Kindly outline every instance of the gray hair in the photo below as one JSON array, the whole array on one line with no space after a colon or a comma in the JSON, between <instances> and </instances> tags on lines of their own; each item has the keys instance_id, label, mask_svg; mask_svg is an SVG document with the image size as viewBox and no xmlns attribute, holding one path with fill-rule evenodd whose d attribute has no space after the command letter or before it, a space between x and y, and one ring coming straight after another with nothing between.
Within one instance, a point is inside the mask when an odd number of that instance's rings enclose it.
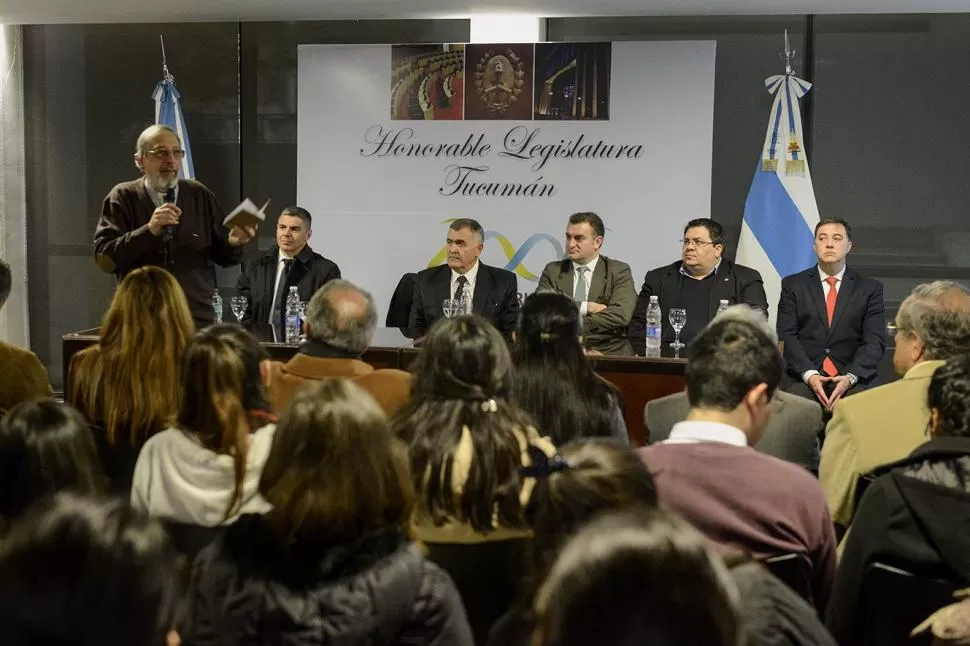
<instances>
[{"instance_id":1,"label":"gray hair","mask_svg":"<svg viewBox=\"0 0 970 646\"><path fill-rule=\"evenodd\" d=\"M450 223L449 230L458 231L464 228L470 229L474 234L479 244L484 243L484 232L483 228L478 221L470 218L458 218Z\"/></svg>"},{"instance_id":2,"label":"gray hair","mask_svg":"<svg viewBox=\"0 0 970 646\"><path fill-rule=\"evenodd\" d=\"M922 340L926 359L935 360L946 360L957 355L970 351L970 290L955 281L935 281L918 285L902 303L896 315L897 332L914 334Z\"/></svg>"},{"instance_id":3,"label":"gray hair","mask_svg":"<svg viewBox=\"0 0 970 646\"><path fill-rule=\"evenodd\" d=\"M324 343L337 349L356 354L362 354L370 344L377 324L377 313L372 295L347 280L337 279L328 282L313 295L308 303L306 318L308 326L308 337L312 340Z\"/></svg>"},{"instance_id":4,"label":"gray hair","mask_svg":"<svg viewBox=\"0 0 970 646\"><path fill-rule=\"evenodd\" d=\"M738 304L729 307L718 315L710 322L728 320L749 323L764 333L777 345L778 339L776 331L770 324L764 310L744 304Z\"/></svg>"},{"instance_id":5,"label":"gray hair","mask_svg":"<svg viewBox=\"0 0 970 646\"><path fill-rule=\"evenodd\" d=\"M174 129L167 125L161 124L155 124L143 130L140 134L136 142L136 156L142 157L149 151L149 143L162 132L168 132L177 138L181 143L180 139Z\"/></svg>"}]
</instances>

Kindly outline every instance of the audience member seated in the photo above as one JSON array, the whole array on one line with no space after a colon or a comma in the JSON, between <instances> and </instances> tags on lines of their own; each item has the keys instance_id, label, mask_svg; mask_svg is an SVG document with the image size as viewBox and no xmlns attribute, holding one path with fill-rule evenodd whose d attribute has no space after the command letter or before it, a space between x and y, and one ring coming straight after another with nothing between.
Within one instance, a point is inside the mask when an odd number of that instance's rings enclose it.
<instances>
[{"instance_id":1,"label":"audience member seated","mask_svg":"<svg viewBox=\"0 0 970 646\"><path fill-rule=\"evenodd\" d=\"M518 604L495 625L489 639L490 646L528 646L535 620L531 612L536 587L551 567L564 543L585 523L605 512L657 508L657 495L652 477L645 464L631 448L604 437L573 441L564 446L557 458L546 460L538 454L533 469L538 478L535 490L527 510L527 517L534 530L530 583ZM834 644L812 607L757 563L743 563L731 569L733 579L747 593L741 597L741 619L748 637L747 646L828 646Z\"/></svg>"},{"instance_id":2,"label":"audience member seated","mask_svg":"<svg viewBox=\"0 0 970 646\"><path fill-rule=\"evenodd\" d=\"M883 468L863 496L840 560L831 604L828 609L827 623L840 644L861 644L865 635L865 620L869 604L864 579L869 566L876 562L903 569L919 576L941 579L970 586L970 415L970 355L961 355L950 359L933 373L926 396L930 413L929 440L915 449L909 457Z\"/></svg>"},{"instance_id":3,"label":"audience member seated","mask_svg":"<svg viewBox=\"0 0 970 646\"><path fill-rule=\"evenodd\" d=\"M707 548L701 536L689 527L658 511L607 515L589 524L566 544L536 595L534 606L536 625L531 641L532 646L588 646L592 644L666 644L716 646L739 646L745 637L739 621L737 591L720 559Z\"/></svg>"},{"instance_id":4,"label":"audience member seated","mask_svg":"<svg viewBox=\"0 0 970 646\"><path fill-rule=\"evenodd\" d=\"M472 639L459 595L448 575L423 558L417 546L409 541L406 533L414 501L406 451L392 440L382 411L368 394L349 380L337 378L301 387L281 419L258 488L273 509L262 515L243 515L222 538L201 553L196 562L188 596L189 620L181 631L185 643L197 646L260 646L264 644L433 644L471 646Z\"/></svg>"},{"instance_id":5,"label":"audience member seated","mask_svg":"<svg viewBox=\"0 0 970 646\"><path fill-rule=\"evenodd\" d=\"M814 605L822 611L828 600L836 563L834 530L822 491L814 477L802 468L750 448L760 440L771 414L771 399L782 377L782 361L765 319L759 311L737 305L722 313L692 343L685 374L686 389L691 408L686 421L675 424L668 440L640 450L656 480L661 501L666 507L677 512L716 544L739 547L758 559L789 553L803 554L811 568Z\"/></svg>"},{"instance_id":6,"label":"audience member seated","mask_svg":"<svg viewBox=\"0 0 970 646\"><path fill-rule=\"evenodd\" d=\"M51 396L52 392L47 371L34 353L28 350L0 341L0 366L3 366L3 372L0 376L0 415L17 404L35 397ZM9 266L0 259L0 310L12 291L12 274Z\"/></svg>"},{"instance_id":7,"label":"audience member seated","mask_svg":"<svg viewBox=\"0 0 970 646\"><path fill-rule=\"evenodd\" d=\"M270 507L260 494L257 485L269 452L275 430L261 378L269 369L269 361L257 340L237 325L217 324L198 333L186 348L182 372L181 406L174 425L150 438L142 449L135 466L131 497L132 507L170 523L205 528L214 528L234 522L241 514L267 512Z\"/></svg>"},{"instance_id":8,"label":"audience member seated","mask_svg":"<svg viewBox=\"0 0 970 646\"><path fill-rule=\"evenodd\" d=\"M893 365L902 379L858 394L839 402L827 427L821 455L819 475L834 521L847 528L852 520L857 480L861 474L868 474L878 467L905 457L924 441L930 414L926 404L926 390L934 371L946 360L961 353L970 352L970 292L957 282L938 281L917 286L901 305L897 313Z\"/></svg>"},{"instance_id":9,"label":"audience member seated","mask_svg":"<svg viewBox=\"0 0 970 646\"><path fill-rule=\"evenodd\" d=\"M130 493L132 476L138 453L147 439L167 426L178 412L179 378L182 356L195 328L188 303L179 284L171 274L159 267L149 266L131 272L119 284L101 325L98 343L79 352L72 358L67 378L66 399L80 411L92 425L100 456L112 490L127 497Z\"/></svg>"},{"instance_id":10,"label":"audience member seated","mask_svg":"<svg viewBox=\"0 0 970 646\"><path fill-rule=\"evenodd\" d=\"M0 531L8 524L22 515L28 507L43 498L62 490L69 490L84 495L95 495L104 492L105 480L90 429L81 415L69 406L60 404L51 399L35 399L17 405L9 411L0 424Z\"/></svg>"},{"instance_id":11,"label":"audience member seated","mask_svg":"<svg viewBox=\"0 0 970 646\"><path fill-rule=\"evenodd\" d=\"M776 389L771 404L772 412L762 437L754 447L758 451L804 467L817 474L819 460L819 449L818 434L823 429L821 408L815 403L805 398ZM687 395L682 392L649 401L644 408L644 424L648 432L648 444L666 441L674 425L686 419L690 408Z\"/></svg>"},{"instance_id":12,"label":"audience member seated","mask_svg":"<svg viewBox=\"0 0 970 646\"><path fill-rule=\"evenodd\" d=\"M308 305L305 326L307 341L300 346L298 353L285 363L273 362L269 390L270 401L275 411L282 413L298 388L308 381L317 381L333 377L353 378L376 399L387 415L392 415L407 401L412 377L407 372L393 369L376 370L360 359L371 343L375 332L377 316L372 296L347 280L336 279L330 281L313 295Z\"/></svg>"},{"instance_id":13,"label":"audience member seated","mask_svg":"<svg viewBox=\"0 0 970 646\"><path fill-rule=\"evenodd\" d=\"M513 372L510 402L530 414L540 430L558 445L583 436L613 436L628 442L626 425L620 408L618 392L593 371L581 345L581 320L575 302L567 296L556 292L537 292L527 298L520 311L512 349Z\"/></svg>"},{"instance_id":14,"label":"audience member seated","mask_svg":"<svg viewBox=\"0 0 970 646\"><path fill-rule=\"evenodd\" d=\"M429 332L423 350L414 365L415 379L410 400L391 421L392 432L408 444L417 502L412 524L413 536L428 545L430 558L449 571L462 595L476 643L483 644L492 623L506 611L518 593L530 533L523 514L535 483L533 478L520 476L519 467L531 465L529 446L536 446L549 456L555 452L552 443L538 435L527 414L508 402L512 368L508 347L499 332L481 316L464 316L438 321Z\"/></svg>"},{"instance_id":15,"label":"audience member seated","mask_svg":"<svg viewBox=\"0 0 970 646\"><path fill-rule=\"evenodd\" d=\"M44 645L73 646L121 646L162 645L173 622L179 595L176 573L176 556L159 524L133 512L123 500L97 502L64 492L37 505L18 521L0 544L0 640L4 646L35 646Z\"/></svg>"}]
</instances>

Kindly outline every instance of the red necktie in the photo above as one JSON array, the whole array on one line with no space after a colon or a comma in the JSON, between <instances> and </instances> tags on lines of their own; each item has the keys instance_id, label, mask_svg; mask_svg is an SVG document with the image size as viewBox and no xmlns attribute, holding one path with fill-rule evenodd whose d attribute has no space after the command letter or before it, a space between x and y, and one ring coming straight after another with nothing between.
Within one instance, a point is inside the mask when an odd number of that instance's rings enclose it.
<instances>
[{"instance_id":1,"label":"red necktie","mask_svg":"<svg viewBox=\"0 0 970 646\"><path fill-rule=\"evenodd\" d=\"M837 292L836 285L839 279L833 276L829 276L824 280L828 283L829 288L826 300L826 308L829 326L831 327L834 315L837 297ZM829 376L833 377L839 375L838 370L833 361L827 356L823 359L822 370Z\"/></svg>"}]
</instances>

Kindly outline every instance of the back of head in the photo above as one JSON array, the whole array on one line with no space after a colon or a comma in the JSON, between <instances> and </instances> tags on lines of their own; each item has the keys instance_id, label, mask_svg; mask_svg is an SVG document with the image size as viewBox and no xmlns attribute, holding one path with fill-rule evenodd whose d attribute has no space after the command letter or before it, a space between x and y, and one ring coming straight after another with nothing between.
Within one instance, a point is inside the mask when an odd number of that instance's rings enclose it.
<instances>
[{"instance_id":1,"label":"back of head","mask_svg":"<svg viewBox=\"0 0 970 646\"><path fill-rule=\"evenodd\" d=\"M590 644L608 644L612 646L634 646L645 644L688 646L737 646L743 641L738 621L736 591L722 563L707 549L701 536L688 526L658 511L609 515L590 523L567 543L536 596L533 609L537 622L532 641L533 646L586 646Z\"/></svg>"},{"instance_id":2,"label":"back of head","mask_svg":"<svg viewBox=\"0 0 970 646\"><path fill-rule=\"evenodd\" d=\"M597 377L589 363L580 342L582 330L579 312L575 302L564 294L549 291L534 293L525 300L519 314L512 354L514 369L510 400L532 415L543 434L549 435L557 446L583 436L610 436L614 422L615 402L610 386Z\"/></svg>"},{"instance_id":3,"label":"back of head","mask_svg":"<svg viewBox=\"0 0 970 646\"><path fill-rule=\"evenodd\" d=\"M950 436L970 438L970 354L961 354L949 358L946 363L935 371L931 379L927 395L927 402L934 418L934 434L938 436Z\"/></svg>"},{"instance_id":4,"label":"back of head","mask_svg":"<svg viewBox=\"0 0 970 646\"><path fill-rule=\"evenodd\" d=\"M372 296L349 281L338 279L328 282L313 295L307 307L307 316L308 336L311 340L328 345L341 351L360 356L371 343L377 323L376 310Z\"/></svg>"},{"instance_id":5,"label":"back of head","mask_svg":"<svg viewBox=\"0 0 970 646\"><path fill-rule=\"evenodd\" d=\"M175 554L161 525L135 513L122 501L97 502L68 494L61 494L35 507L15 525L0 544L0 642L7 646L69 645L84 646L148 646L162 643L173 622L178 596L175 574Z\"/></svg>"},{"instance_id":6,"label":"back of head","mask_svg":"<svg viewBox=\"0 0 970 646\"><path fill-rule=\"evenodd\" d=\"M777 345L761 313L745 306L734 306L715 318L691 343L685 375L688 399L691 407L728 412L736 408L751 389L762 383L767 385L767 398L772 397L781 380L783 364Z\"/></svg>"},{"instance_id":7,"label":"back of head","mask_svg":"<svg viewBox=\"0 0 970 646\"><path fill-rule=\"evenodd\" d=\"M559 448L559 456L562 461L539 477L529 504L527 515L534 533L534 570L538 573L546 571L560 549L562 541L592 519L605 512L644 508L651 509L657 507L657 493L652 476L644 462L632 448L614 440L603 438L591 438L571 442Z\"/></svg>"},{"instance_id":8,"label":"back of head","mask_svg":"<svg viewBox=\"0 0 970 646\"><path fill-rule=\"evenodd\" d=\"M9 297L12 289L12 275L10 266L0 259L0 309Z\"/></svg>"},{"instance_id":9,"label":"back of head","mask_svg":"<svg viewBox=\"0 0 970 646\"><path fill-rule=\"evenodd\" d=\"M951 281L937 281L917 286L901 305L897 315L897 334L916 334L924 344L924 358L928 360L947 360L952 357L970 350L970 292L961 284Z\"/></svg>"},{"instance_id":10,"label":"back of head","mask_svg":"<svg viewBox=\"0 0 970 646\"><path fill-rule=\"evenodd\" d=\"M214 452L232 455L235 466L236 489L227 512L228 518L241 497L248 450L248 434L265 421L259 414L269 408L261 375L261 362L267 359L267 355L254 337L237 325L219 324L207 328L193 338L186 349L182 369L181 403L177 421L180 428L193 434L203 446Z\"/></svg>"},{"instance_id":11,"label":"back of head","mask_svg":"<svg viewBox=\"0 0 970 646\"><path fill-rule=\"evenodd\" d=\"M174 416L178 401L178 381L181 358L194 330L194 323L183 291L173 276L162 268L151 266L132 271L119 284L101 326L98 351L84 358L93 365L78 364L79 379L84 383L75 383L71 398L90 418L103 424L110 442L114 442L120 434L128 434L134 443L159 430Z\"/></svg>"},{"instance_id":12,"label":"back of head","mask_svg":"<svg viewBox=\"0 0 970 646\"><path fill-rule=\"evenodd\" d=\"M424 348L412 368L415 375L410 401L391 420L392 433L408 443L415 489L420 493L420 510L428 513L436 524L444 523L448 517L463 519L482 532L493 528L493 516L505 527L523 526L520 498L518 468L521 462L521 450L515 432L532 425L527 415L506 401L511 379L511 359L504 339L488 321L478 316L463 316L436 321L426 338ZM452 465L465 429L470 433L473 455L467 481L459 497L451 489ZM429 478L428 473L439 475Z\"/></svg>"},{"instance_id":13,"label":"back of head","mask_svg":"<svg viewBox=\"0 0 970 646\"><path fill-rule=\"evenodd\" d=\"M38 399L19 404L10 410L0 423L0 518L9 521L21 515L26 508L42 498L62 490L70 490L83 494L95 494L103 491L105 480L91 431L83 417L74 409L50 399Z\"/></svg>"},{"instance_id":14,"label":"back of head","mask_svg":"<svg viewBox=\"0 0 970 646\"><path fill-rule=\"evenodd\" d=\"M378 531L404 528L411 516L413 495L405 448L392 439L385 417L374 399L349 379L332 379L306 384L298 391L280 420L269 456L262 472L259 487L261 494L274 508L270 515L285 539L321 546L358 539L363 535Z\"/></svg>"}]
</instances>

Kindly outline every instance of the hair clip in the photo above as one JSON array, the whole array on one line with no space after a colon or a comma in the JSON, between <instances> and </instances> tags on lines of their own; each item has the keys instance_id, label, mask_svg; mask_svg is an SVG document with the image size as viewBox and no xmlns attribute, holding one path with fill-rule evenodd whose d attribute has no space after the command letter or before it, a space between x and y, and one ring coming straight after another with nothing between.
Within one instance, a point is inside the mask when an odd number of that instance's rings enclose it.
<instances>
[{"instance_id":1,"label":"hair clip","mask_svg":"<svg viewBox=\"0 0 970 646\"><path fill-rule=\"evenodd\" d=\"M498 407L496 401L493 399L489 399L481 402L480 407L482 412L491 413L495 413Z\"/></svg>"},{"instance_id":2,"label":"hair clip","mask_svg":"<svg viewBox=\"0 0 970 646\"><path fill-rule=\"evenodd\" d=\"M527 452L530 458L532 464L529 466L523 466L519 468L519 474L524 477L530 477L537 478L548 477L554 473L572 468L570 464L558 454L551 457L547 456L544 451L534 445L530 444L527 447Z\"/></svg>"}]
</instances>

